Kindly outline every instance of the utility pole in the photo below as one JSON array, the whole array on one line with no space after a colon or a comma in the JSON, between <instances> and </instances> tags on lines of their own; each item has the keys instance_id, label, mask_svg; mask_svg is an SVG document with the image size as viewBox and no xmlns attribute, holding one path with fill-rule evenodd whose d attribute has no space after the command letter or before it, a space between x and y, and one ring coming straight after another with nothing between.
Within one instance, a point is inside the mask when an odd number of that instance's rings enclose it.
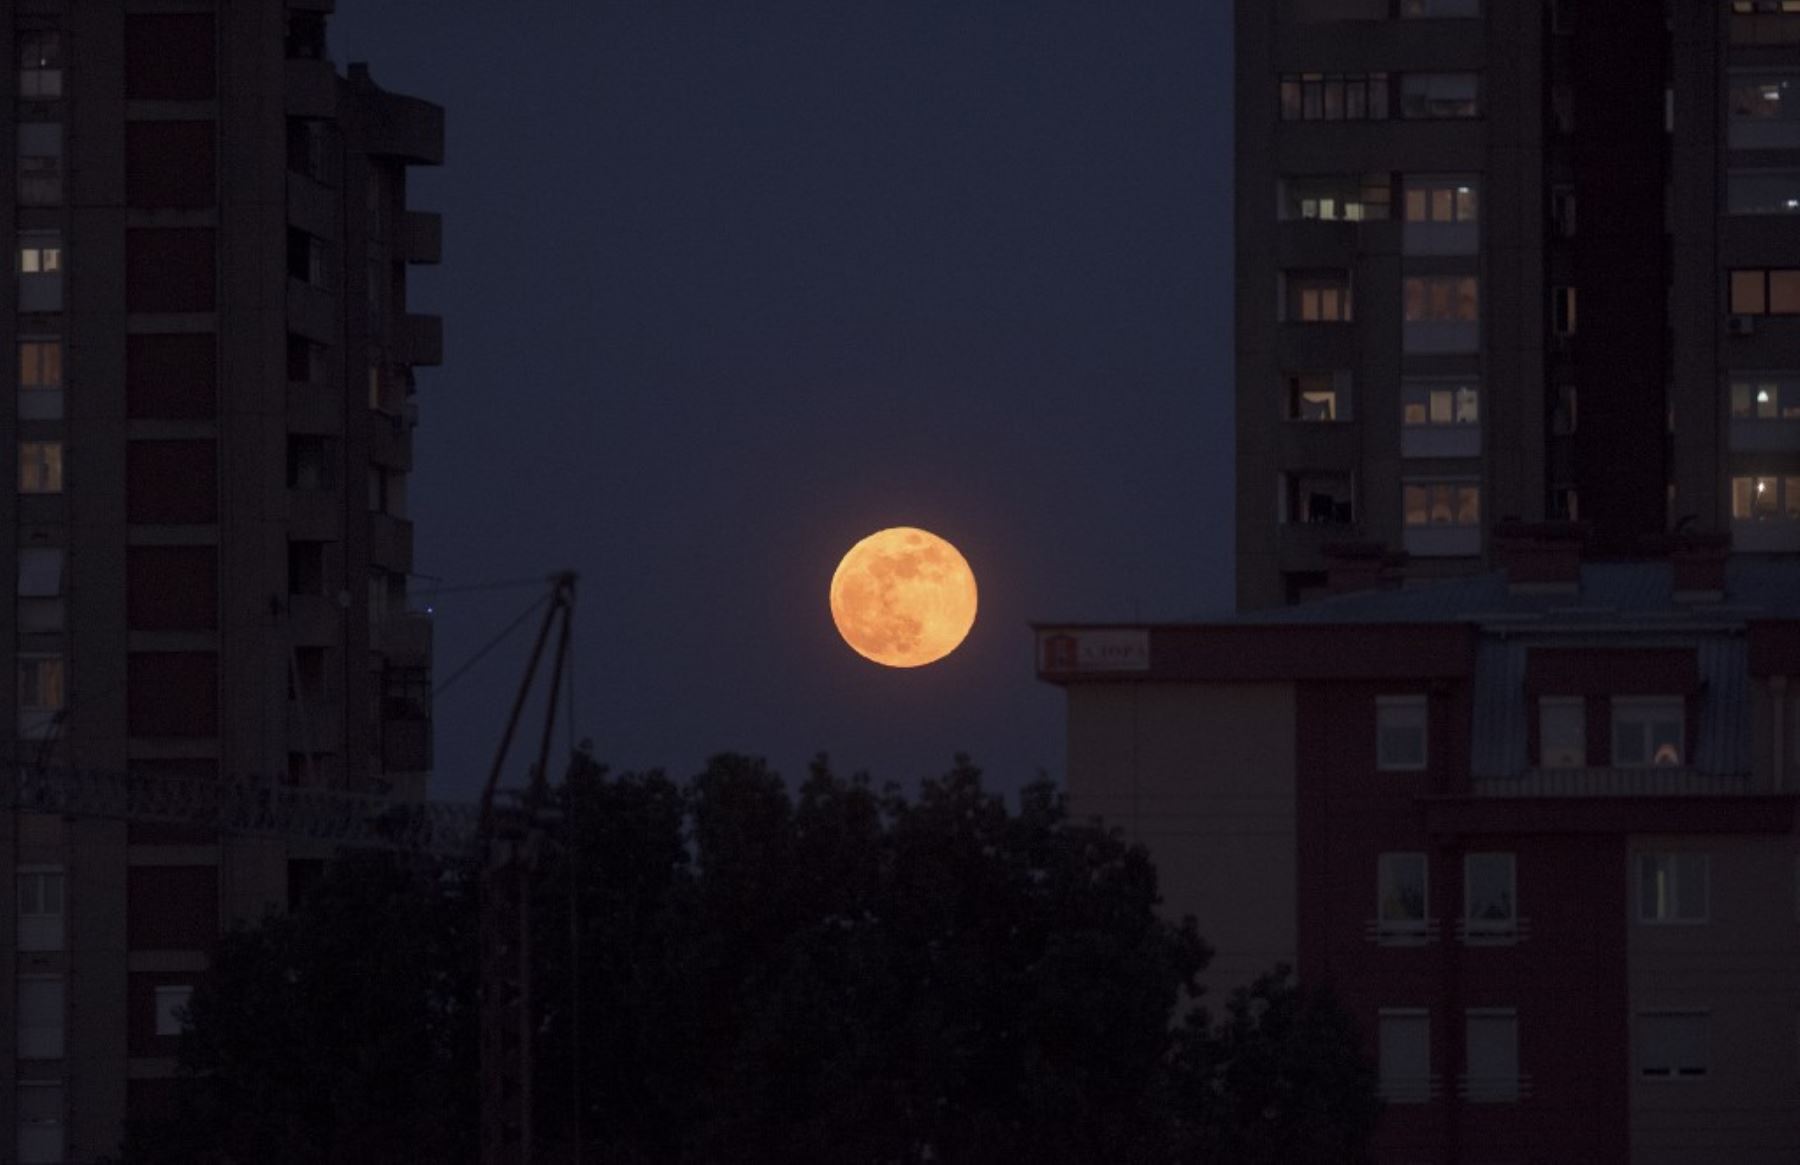
<instances>
[{"instance_id":1,"label":"utility pole","mask_svg":"<svg viewBox=\"0 0 1800 1165\"><path fill-rule=\"evenodd\" d=\"M533 1066L534 1024L531 907L537 870L552 822L547 775L550 746L571 631L577 574L566 571L551 577L552 593L480 801L479 833L483 862L480 881L480 933L481 1165L535 1165ZM499 778L553 629L557 636L538 756L522 800L496 806Z\"/></svg>"}]
</instances>

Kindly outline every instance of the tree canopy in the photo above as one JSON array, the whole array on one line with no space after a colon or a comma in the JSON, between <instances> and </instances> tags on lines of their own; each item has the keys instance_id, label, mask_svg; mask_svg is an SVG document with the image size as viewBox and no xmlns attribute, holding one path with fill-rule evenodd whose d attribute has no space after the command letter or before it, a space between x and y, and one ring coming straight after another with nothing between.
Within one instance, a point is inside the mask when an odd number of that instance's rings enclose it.
<instances>
[{"instance_id":1,"label":"tree canopy","mask_svg":"<svg viewBox=\"0 0 1800 1165\"><path fill-rule=\"evenodd\" d=\"M796 790L759 760L724 754L684 785L657 773L614 775L579 753L556 792L563 825L540 870L533 921L539 1032L537 1135L553 1155L579 1138L598 1160L655 1163L779 1160L833 1162L1356 1161L1377 1115L1372 1074L1347 1015L1278 969L1230 999L1218 1025L1198 1005L1197 978L1211 955L1194 922L1164 917L1149 854L1103 828L1070 822L1061 796L1046 783L1026 788L1013 811L964 758L912 797L833 774L821 758ZM133 1130L130 1162L473 1161L476 1081L474 903L471 873L363 857L338 863L298 910L228 935L211 978L194 997L174 1121Z\"/></svg>"}]
</instances>

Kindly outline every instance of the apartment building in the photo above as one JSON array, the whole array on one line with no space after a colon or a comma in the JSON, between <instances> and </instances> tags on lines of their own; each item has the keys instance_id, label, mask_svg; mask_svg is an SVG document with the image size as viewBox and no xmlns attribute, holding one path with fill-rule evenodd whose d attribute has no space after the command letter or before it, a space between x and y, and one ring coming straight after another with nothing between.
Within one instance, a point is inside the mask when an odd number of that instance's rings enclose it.
<instances>
[{"instance_id":1,"label":"apartment building","mask_svg":"<svg viewBox=\"0 0 1800 1165\"><path fill-rule=\"evenodd\" d=\"M71 771L272 779L306 787L419 795L429 762L430 622L407 607L413 540L405 502L415 420L414 369L440 362L441 321L407 311L407 266L439 259L439 218L407 208L407 167L442 162L442 110L381 89L361 65L340 74L326 57L331 0L15 0L0 18L0 144L14 159L0 202L15 256L14 277L0 283L6 438L16 488L0 492L0 578L16 664L0 687L17 714L0 722L11 774ZM125 1119L157 1111L172 1073L181 1012L223 924L280 903L321 854L302 847L138 820L0 812L0 865L12 880L0 1018L14 1045L0 1060L0 1112L13 1133L0 1155L22 1163L88 1162L116 1152Z\"/></svg>"},{"instance_id":2,"label":"apartment building","mask_svg":"<svg viewBox=\"0 0 1800 1165\"><path fill-rule=\"evenodd\" d=\"M1800 553L1800 147L1800 11L1778 0L1698 0L1644 5L1578 4L1573 0L1278 0L1237 6L1237 551L1239 607L1264 608L1322 592L1329 544L1357 539L1403 554L1408 579L1446 577L1491 569L1496 521L1589 521L1599 554L1632 555L1644 537L1678 529L1731 534L1739 553Z\"/></svg>"}]
</instances>

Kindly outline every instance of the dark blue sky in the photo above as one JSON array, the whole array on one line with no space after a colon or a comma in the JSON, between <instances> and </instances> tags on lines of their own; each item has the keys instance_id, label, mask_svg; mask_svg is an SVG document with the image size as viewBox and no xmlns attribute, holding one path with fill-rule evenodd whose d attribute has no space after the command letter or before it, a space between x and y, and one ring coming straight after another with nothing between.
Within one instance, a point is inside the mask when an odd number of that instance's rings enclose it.
<instances>
[{"instance_id":1,"label":"dark blue sky","mask_svg":"<svg viewBox=\"0 0 1800 1165\"><path fill-rule=\"evenodd\" d=\"M448 108L447 165L414 174L413 203L445 214L445 264L414 274L413 305L446 317L446 365L422 372L412 503L419 569L449 587L576 569L582 577L576 644L576 727L611 764L690 773L715 750L759 753L792 775L819 749L839 768L910 783L969 750L1001 789L1063 768L1063 697L1034 679L1029 619L1182 618L1227 610L1231 575L1231 30L1227 0L529 0L340 0L332 38L337 61L369 60L377 82ZM898 523L931 528L969 557L981 587L981 614L969 641L944 663L909 672L877 668L843 646L830 623L825 590L839 556L862 535ZM436 796L471 797L490 763L528 642L519 634L438 698ZM440 682L535 596L530 589L442 595L435 603Z\"/></svg>"}]
</instances>

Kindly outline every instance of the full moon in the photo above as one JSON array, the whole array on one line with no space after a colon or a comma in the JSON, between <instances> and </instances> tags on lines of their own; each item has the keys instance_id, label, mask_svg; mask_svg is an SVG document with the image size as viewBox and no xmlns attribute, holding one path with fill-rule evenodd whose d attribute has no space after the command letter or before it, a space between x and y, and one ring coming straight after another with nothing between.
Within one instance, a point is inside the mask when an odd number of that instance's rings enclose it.
<instances>
[{"instance_id":1,"label":"full moon","mask_svg":"<svg viewBox=\"0 0 1800 1165\"><path fill-rule=\"evenodd\" d=\"M978 593L970 565L952 544L926 530L906 526L880 530L859 541L842 559L831 580L829 598L833 619L841 636L854 651L881 665L902 668L922 666L943 658L958 647L974 624Z\"/></svg>"}]
</instances>

